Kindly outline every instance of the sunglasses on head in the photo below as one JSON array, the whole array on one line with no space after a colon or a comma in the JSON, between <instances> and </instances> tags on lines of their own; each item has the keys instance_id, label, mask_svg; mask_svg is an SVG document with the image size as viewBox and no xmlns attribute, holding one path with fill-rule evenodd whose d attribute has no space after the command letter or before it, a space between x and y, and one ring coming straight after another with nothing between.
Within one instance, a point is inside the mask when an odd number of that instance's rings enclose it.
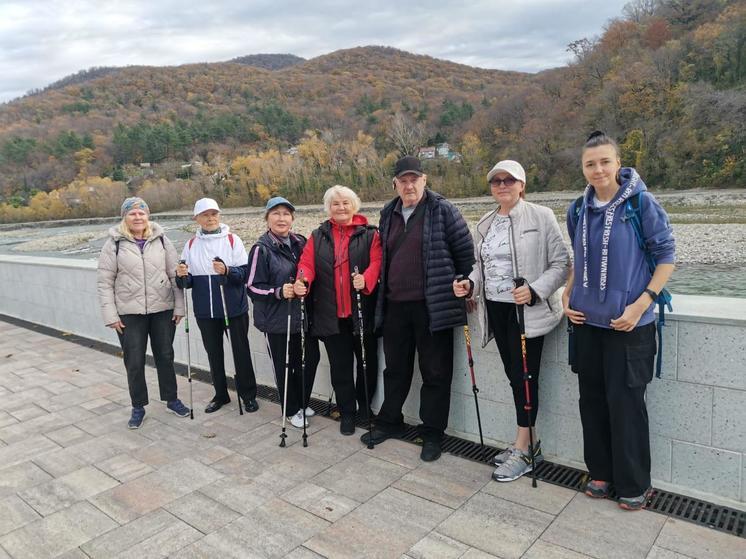
<instances>
[{"instance_id":1,"label":"sunglasses on head","mask_svg":"<svg viewBox=\"0 0 746 559\"><path fill-rule=\"evenodd\" d=\"M503 184L507 187L511 187L519 181L513 177L507 177L503 179L496 178L492 178L489 182L490 185L495 187L499 186Z\"/></svg>"}]
</instances>

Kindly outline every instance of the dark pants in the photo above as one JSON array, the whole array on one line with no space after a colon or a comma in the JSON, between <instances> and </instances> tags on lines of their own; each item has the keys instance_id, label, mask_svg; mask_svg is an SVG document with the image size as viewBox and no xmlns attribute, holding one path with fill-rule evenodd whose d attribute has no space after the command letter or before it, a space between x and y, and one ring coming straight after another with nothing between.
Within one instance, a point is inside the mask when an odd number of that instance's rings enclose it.
<instances>
[{"instance_id":1,"label":"dark pants","mask_svg":"<svg viewBox=\"0 0 746 559\"><path fill-rule=\"evenodd\" d=\"M160 399L167 402L177 399L177 385L175 376L173 343L175 332L175 325L173 321L173 310L141 315L121 315L120 319L125 326L122 334L118 334L125 364L132 407L141 407L149 404L147 386L145 379L145 363L147 343L149 336L158 376Z\"/></svg>"},{"instance_id":2,"label":"dark pants","mask_svg":"<svg viewBox=\"0 0 746 559\"><path fill-rule=\"evenodd\" d=\"M243 314L229 318L229 329L232 353L235 369L235 376L237 393L245 400L256 398L257 389L255 375L253 368L248 338L249 317L247 312ZM223 348L224 322L222 318L209 319L203 318L197 318L197 322L205 349L207 353L215 392L214 400L226 403L230 400L227 387Z\"/></svg>"},{"instance_id":3,"label":"dark pants","mask_svg":"<svg viewBox=\"0 0 746 559\"><path fill-rule=\"evenodd\" d=\"M415 350L418 356L418 362L423 382L420 392L420 434L424 440L441 441L448 422L453 371L453 328L431 333L426 305L424 301L408 302L388 301L383 328L383 339L386 367L384 371L384 401L377 418L377 426L384 430L396 431L402 428L403 420L402 409L409 392L413 378Z\"/></svg>"},{"instance_id":4,"label":"dark pants","mask_svg":"<svg viewBox=\"0 0 746 559\"><path fill-rule=\"evenodd\" d=\"M290 360L289 364L286 411L285 415L289 417L308 405L313 386L320 357L318 338L305 336L305 390L303 386L301 371L301 334L291 334L290 343ZM265 333L265 339L272 364L281 406L284 398L287 334L275 333ZM303 394L303 401L300 400Z\"/></svg>"},{"instance_id":5,"label":"dark pants","mask_svg":"<svg viewBox=\"0 0 746 559\"><path fill-rule=\"evenodd\" d=\"M650 485L650 453L648 417L645 400L646 387L652 378L655 352L655 324L651 323L626 333L592 326L574 326L574 341L576 348L574 369L579 374L580 411L583 428L585 461L592 479L612 482L620 498L640 496Z\"/></svg>"},{"instance_id":6,"label":"dark pants","mask_svg":"<svg viewBox=\"0 0 746 559\"><path fill-rule=\"evenodd\" d=\"M529 375L529 386L531 406L531 416L530 421L526 409L527 399L524 379L520 332L517 317L515 303L495 302L487 300L486 305L489 323L493 331L504 369L512 390L516 413L517 426L522 427L534 426L538 410L539 400L538 381L544 337L542 336L526 339L527 368Z\"/></svg>"},{"instance_id":7,"label":"dark pants","mask_svg":"<svg viewBox=\"0 0 746 559\"><path fill-rule=\"evenodd\" d=\"M359 334L354 334L352 318L338 319L340 333L323 338L330 364L330 373L332 385L336 396L336 402L342 415L355 415L357 409L361 410L361 414L365 419L370 410L370 404L376 388L378 367L377 352L377 338L368 332L365 336L366 369L367 375L363 372L362 353ZM353 376L353 356L357 364L356 380ZM364 378L368 384L368 397L366 401Z\"/></svg>"}]
</instances>

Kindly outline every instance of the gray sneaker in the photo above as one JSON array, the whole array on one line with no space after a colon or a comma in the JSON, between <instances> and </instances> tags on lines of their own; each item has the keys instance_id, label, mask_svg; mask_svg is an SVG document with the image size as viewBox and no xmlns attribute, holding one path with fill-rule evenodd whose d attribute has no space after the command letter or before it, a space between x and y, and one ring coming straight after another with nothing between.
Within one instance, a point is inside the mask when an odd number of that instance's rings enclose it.
<instances>
[{"instance_id":1,"label":"gray sneaker","mask_svg":"<svg viewBox=\"0 0 746 559\"><path fill-rule=\"evenodd\" d=\"M495 455L492 460L492 464L495 466L498 466L507 461L512 454L512 453L515 448L512 444L502 451Z\"/></svg>"},{"instance_id":2,"label":"gray sneaker","mask_svg":"<svg viewBox=\"0 0 746 559\"><path fill-rule=\"evenodd\" d=\"M527 453L525 453L519 449L513 449L508 459L497 467L491 476L495 481L502 482L507 482L515 480L532 471L531 456Z\"/></svg>"},{"instance_id":3,"label":"gray sneaker","mask_svg":"<svg viewBox=\"0 0 746 559\"><path fill-rule=\"evenodd\" d=\"M509 459L516 447L511 445L504 450L493 457L492 462L493 466L498 466L505 462ZM541 441L537 440L534 446L535 450L535 455L534 459L536 464L538 464L544 460L541 450Z\"/></svg>"}]
</instances>

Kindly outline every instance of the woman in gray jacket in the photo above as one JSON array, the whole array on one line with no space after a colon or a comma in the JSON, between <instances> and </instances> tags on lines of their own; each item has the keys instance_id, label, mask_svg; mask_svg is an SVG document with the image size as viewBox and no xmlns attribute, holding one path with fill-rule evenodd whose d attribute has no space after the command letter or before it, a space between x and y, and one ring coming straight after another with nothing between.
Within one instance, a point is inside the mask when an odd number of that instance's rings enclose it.
<instances>
[{"instance_id":1,"label":"woman in gray jacket","mask_svg":"<svg viewBox=\"0 0 746 559\"><path fill-rule=\"evenodd\" d=\"M496 469L492 477L498 482L512 481L531 471L531 450L536 464L543 460L540 443L534 431L534 448L530 449L530 429L534 429L538 402L538 379L544 335L553 329L561 319L562 307L557 289L565 282L569 268L569 255L553 212L548 208L525 201L526 176L523 167L515 161L507 160L497 163L487 175L492 195L498 204L497 208L483 216L477 226L475 248L476 265L470 277L474 285L473 296L482 333L482 348L494 337L513 393L518 427L515 442L494 458ZM520 329L517 318L516 305L524 305L527 362L531 408L530 417L526 409L527 397L524 384ZM517 287L516 277L526 281Z\"/></svg>"},{"instance_id":2,"label":"woman in gray jacket","mask_svg":"<svg viewBox=\"0 0 746 559\"><path fill-rule=\"evenodd\" d=\"M133 411L127 427L137 429L142 425L145 415L144 406L148 404L148 395L144 369L147 344L149 336L157 370L161 401L167 401L167 411L186 418L191 411L177 398L177 385L175 376L173 343L176 326L184 315L183 295L174 282L177 258L175 249L158 224L150 222L148 205L141 199L133 197L125 200L121 209L122 222L112 228L99 256L97 281L99 301L105 324L117 332L123 352Z\"/></svg>"}]
</instances>

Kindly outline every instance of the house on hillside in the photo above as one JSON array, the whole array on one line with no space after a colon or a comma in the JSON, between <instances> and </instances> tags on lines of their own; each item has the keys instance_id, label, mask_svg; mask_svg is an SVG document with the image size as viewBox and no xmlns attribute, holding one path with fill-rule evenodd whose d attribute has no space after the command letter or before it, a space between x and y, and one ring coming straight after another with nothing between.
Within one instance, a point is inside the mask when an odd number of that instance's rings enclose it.
<instances>
[{"instance_id":1,"label":"house on hillside","mask_svg":"<svg viewBox=\"0 0 746 559\"><path fill-rule=\"evenodd\" d=\"M417 151L417 155L421 160L430 159L435 159L436 155L436 147L420 147Z\"/></svg>"},{"instance_id":2,"label":"house on hillside","mask_svg":"<svg viewBox=\"0 0 746 559\"><path fill-rule=\"evenodd\" d=\"M441 143L434 147L428 146L419 147L416 152L418 158L422 160L443 159L450 161L461 162L462 158L461 154L451 149L449 143Z\"/></svg>"}]
</instances>

